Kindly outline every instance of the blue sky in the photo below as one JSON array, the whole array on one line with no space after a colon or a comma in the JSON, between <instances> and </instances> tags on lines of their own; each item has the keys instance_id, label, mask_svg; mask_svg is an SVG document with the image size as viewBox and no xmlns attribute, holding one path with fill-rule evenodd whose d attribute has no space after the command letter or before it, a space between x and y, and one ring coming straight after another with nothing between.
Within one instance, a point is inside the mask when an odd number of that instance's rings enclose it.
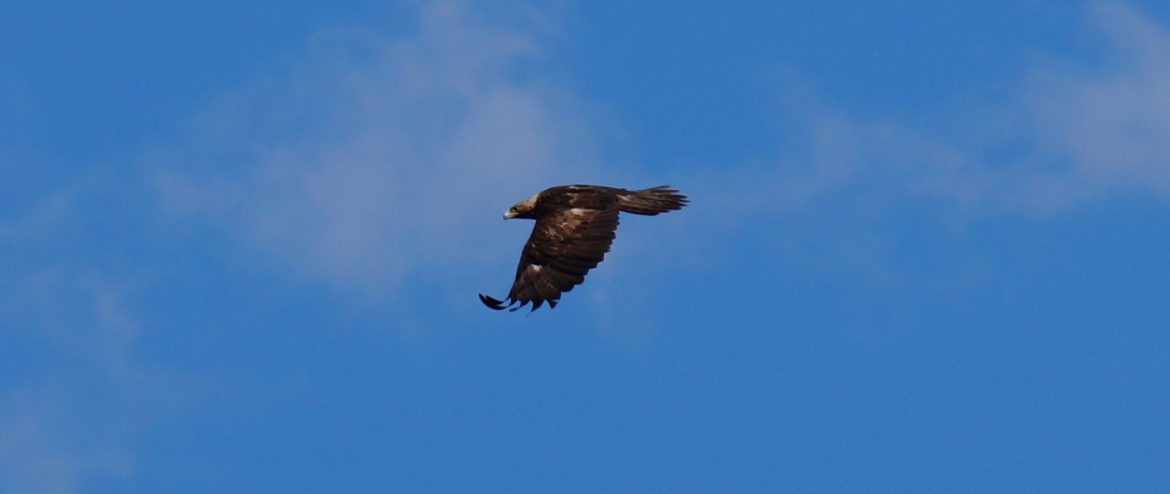
<instances>
[{"instance_id":1,"label":"blue sky","mask_svg":"<svg viewBox=\"0 0 1170 494\"><path fill-rule=\"evenodd\" d=\"M1170 320L1170 8L1164 2L827 2L571 2L494 4L470 2L302 2L274 8L257 2L145 3L11 2L0 20L0 300L0 492L1166 492L1170 481ZM693 198L687 210L653 218L626 217L608 259L554 310L500 315L479 305L476 292L504 296L531 223L498 219L505 207L545 187L566 182L632 187L672 184Z\"/></svg>"}]
</instances>

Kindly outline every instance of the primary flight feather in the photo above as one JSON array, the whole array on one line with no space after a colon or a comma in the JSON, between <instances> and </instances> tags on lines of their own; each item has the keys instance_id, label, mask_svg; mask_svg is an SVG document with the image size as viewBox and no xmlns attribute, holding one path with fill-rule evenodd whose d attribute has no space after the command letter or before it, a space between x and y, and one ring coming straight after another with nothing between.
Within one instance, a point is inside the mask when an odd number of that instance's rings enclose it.
<instances>
[{"instance_id":1,"label":"primary flight feather","mask_svg":"<svg viewBox=\"0 0 1170 494\"><path fill-rule=\"evenodd\" d=\"M531 302L533 311L545 303L554 308L563 293L582 283L587 272L602 261L616 234L619 212L652 215L680 209L688 203L688 198L667 185L639 190L590 185L570 185L549 188L514 205L504 213L504 219L521 218L536 220L533 230L522 251L514 282L504 301L482 294L479 299L490 308L497 310L508 308L514 311Z\"/></svg>"}]
</instances>

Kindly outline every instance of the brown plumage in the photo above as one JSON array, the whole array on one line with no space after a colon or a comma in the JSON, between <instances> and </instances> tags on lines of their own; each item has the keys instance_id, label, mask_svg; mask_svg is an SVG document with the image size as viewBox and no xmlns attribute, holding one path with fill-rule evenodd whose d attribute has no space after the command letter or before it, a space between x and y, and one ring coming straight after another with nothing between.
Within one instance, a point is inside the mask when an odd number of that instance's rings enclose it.
<instances>
[{"instance_id":1,"label":"brown plumage","mask_svg":"<svg viewBox=\"0 0 1170 494\"><path fill-rule=\"evenodd\" d=\"M505 214L505 218L523 218L536 220L532 233L522 251L514 282L506 299L502 301L483 294L479 295L480 300L490 308L497 310L507 308L514 311L531 302L533 311L546 302L554 308L563 293L582 283L587 272L602 261L615 236L620 212L644 215L655 215L684 207L689 199L668 186L632 191L627 189L588 185L570 185L549 188L511 207Z\"/></svg>"}]
</instances>

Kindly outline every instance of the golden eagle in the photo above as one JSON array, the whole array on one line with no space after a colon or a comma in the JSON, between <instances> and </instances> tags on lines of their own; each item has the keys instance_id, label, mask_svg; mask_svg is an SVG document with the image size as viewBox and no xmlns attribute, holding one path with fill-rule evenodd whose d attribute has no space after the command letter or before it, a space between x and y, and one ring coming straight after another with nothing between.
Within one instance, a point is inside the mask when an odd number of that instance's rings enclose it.
<instances>
[{"instance_id":1,"label":"golden eagle","mask_svg":"<svg viewBox=\"0 0 1170 494\"><path fill-rule=\"evenodd\" d=\"M545 302L554 309L563 293L582 283L587 272L602 261L617 232L619 211L648 216L683 208L689 200L676 190L666 185L640 190L636 190L590 185L570 185L549 188L514 205L504 213L504 219L521 218L536 220L533 230L521 253L514 282L506 299L502 301L480 293L479 298L484 304L495 310L507 308L514 311L531 302L533 312Z\"/></svg>"}]
</instances>

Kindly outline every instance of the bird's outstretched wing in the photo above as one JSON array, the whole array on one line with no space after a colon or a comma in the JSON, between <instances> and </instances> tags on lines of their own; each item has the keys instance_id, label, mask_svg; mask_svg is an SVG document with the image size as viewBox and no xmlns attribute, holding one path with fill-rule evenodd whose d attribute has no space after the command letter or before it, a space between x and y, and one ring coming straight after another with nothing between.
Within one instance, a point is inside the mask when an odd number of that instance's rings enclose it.
<instances>
[{"instance_id":1,"label":"bird's outstretched wing","mask_svg":"<svg viewBox=\"0 0 1170 494\"><path fill-rule=\"evenodd\" d=\"M496 310L507 308L514 311L531 302L534 311L547 301L550 307L555 307L562 293L570 291L577 285L582 283L586 274L600 263L610 248L618 226L618 208L596 209L575 207L562 209L538 219L529 238L522 251L514 282L506 299L501 301L483 294L478 295L482 302L489 307Z\"/></svg>"}]
</instances>

